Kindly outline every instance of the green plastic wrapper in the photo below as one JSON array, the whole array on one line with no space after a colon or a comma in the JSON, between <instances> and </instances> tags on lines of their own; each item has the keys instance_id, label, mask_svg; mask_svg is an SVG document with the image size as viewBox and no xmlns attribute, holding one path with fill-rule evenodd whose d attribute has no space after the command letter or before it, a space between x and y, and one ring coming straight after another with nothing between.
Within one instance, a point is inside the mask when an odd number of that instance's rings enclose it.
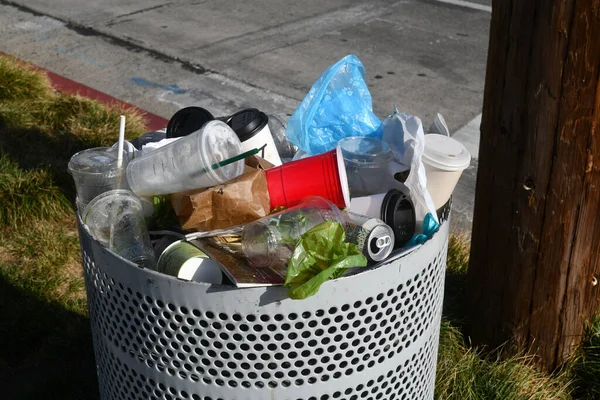
<instances>
[{"instance_id":1,"label":"green plastic wrapper","mask_svg":"<svg viewBox=\"0 0 600 400\"><path fill-rule=\"evenodd\" d=\"M152 198L153 206L153 214L149 221L149 230L171 229L180 226L179 221L172 207L168 197L160 196L156 196Z\"/></svg>"},{"instance_id":2,"label":"green plastic wrapper","mask_svg":"<svg viewBox=\"0 0 600 400\"><path fill-rule=\"evenodd\" d=\"M293 299L304 299L313 295L317 292L322 283L330 279L341 277L347 269L353 267L363 267L367 265L367 259L356 245L345 241L345 232L343 227L339 222L325 221L311 229L302 235L297 244L288 265L285 286L289 287L288 296Z\"/></svg>"}]
</instances>

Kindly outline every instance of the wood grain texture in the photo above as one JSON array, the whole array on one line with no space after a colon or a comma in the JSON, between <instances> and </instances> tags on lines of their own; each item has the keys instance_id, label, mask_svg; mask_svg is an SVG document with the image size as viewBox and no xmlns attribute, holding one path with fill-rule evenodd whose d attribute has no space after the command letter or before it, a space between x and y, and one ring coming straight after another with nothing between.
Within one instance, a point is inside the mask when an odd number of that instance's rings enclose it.
<instances>
[{"instance_id":1,"label":"wood grain texture","mask_svg":"<svg viewBox=\"0 0 600 400\"><path fill-rule=\"evenodd\" d=\"M481 131L480 154L473 225L471 259L468 277L469 315L469 334L474 342L495 347L508 341L513 342L518 349L535 351L542 366L552 370L567 357L581 338L584 319L590 317L600 306L599 288L600 270L600 141L598 130L600 126L600 0L508 1L494 1Z\"/></svg>"}]
</instances>

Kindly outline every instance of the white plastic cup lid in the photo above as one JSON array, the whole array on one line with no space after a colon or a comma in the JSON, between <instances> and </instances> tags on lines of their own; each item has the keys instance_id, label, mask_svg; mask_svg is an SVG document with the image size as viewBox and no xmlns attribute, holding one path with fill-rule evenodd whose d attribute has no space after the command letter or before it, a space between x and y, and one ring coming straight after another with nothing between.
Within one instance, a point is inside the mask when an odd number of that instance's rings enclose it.
<instances>
[{"instance_id":1,"label":"white plastic cup lid","mask_svg":"<svg viewBox=\"0 0 600 400\"><path fill-rule=\"evenodd\" d=\"M428 134L424 136L425 142L424 150L422 160L431 166L446 171L461 171L467 168L470 164L471 156L465 146L457 140L447 136L438 134Z\"/></svg>"}]
</instances>

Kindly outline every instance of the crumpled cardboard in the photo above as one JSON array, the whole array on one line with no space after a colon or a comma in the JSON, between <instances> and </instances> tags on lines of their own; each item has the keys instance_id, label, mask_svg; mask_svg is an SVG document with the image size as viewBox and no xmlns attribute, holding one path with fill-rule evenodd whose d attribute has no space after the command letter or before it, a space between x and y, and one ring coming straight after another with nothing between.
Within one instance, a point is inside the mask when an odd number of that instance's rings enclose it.
<instances>
[{"instance_id":1,"label":"crumpled cardboard","mask_svg":"<svg viewBox=\"0 0 600 400\"><path fill-rule=\"evenodd\" d=\"M246 158L245 172L237 178L224 184L210 188L178 193L170 196L172 206L179 219L184 231L206 231L230 227L251 222L270 214L270 200L268 192L267 182L264 170L273 167L270 163L256 156Z\"/></svg>"}]
</instances>

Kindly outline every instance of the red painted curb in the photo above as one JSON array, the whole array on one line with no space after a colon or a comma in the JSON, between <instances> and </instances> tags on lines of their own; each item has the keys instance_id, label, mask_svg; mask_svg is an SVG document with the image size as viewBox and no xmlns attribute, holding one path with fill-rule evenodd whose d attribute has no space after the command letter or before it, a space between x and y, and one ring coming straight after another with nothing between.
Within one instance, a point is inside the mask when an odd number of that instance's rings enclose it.
<instances>
[{"instance_id":1,"label":"red painted curb","mask_svg":"<svg viewBox=\"0 0 600 400\"><path fill-rule=\"evenodd\" d=\"M108 106L113 106L117 105L129 110L134 110L141 114L146 123L147 128L151 131L163 129L167 126L168 120L155 114L151 113L131 104L118 99L80 83L67 78L48 70L37 66L0 51L0 55L11 58L22 64L27 66L37 71L41 71L47 75L53 88L59 92L76 95L96 100L99 102Z\"/></svg>"}]
</instances>

